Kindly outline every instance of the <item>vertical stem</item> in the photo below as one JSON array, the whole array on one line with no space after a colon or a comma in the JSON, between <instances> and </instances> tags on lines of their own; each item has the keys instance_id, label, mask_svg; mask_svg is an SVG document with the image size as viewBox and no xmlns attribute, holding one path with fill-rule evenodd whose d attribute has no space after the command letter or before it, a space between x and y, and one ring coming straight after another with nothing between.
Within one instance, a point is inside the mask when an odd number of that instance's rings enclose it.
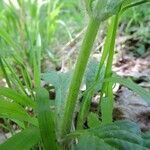
<instances>
[{"instance_id":1,"label":"vertical stem","mask_svg":"<svg viewBox=\"0 0 150 150\"><path fill-rule=\"evenodd\" d=\"M113 104L113 96L112 87L112 83L104 83L102 89L101 102L100 100L101 105L102 116L103 120L102 119L103 123L110 123L112 122ZM112 17L109 28L109 32L111 32L107 34L110 36L111 36L110 46L107 48L109 48L108 53L109 51L107 62L105 74L105 78L107 78L111 77L112 71L112 67L114 52L115 42L117 30L119 19L119 12L116 16ZM105 104L108 109L109 107L109 110L107 111L102 111L103 110L105 110L102 107L104 107L104 105L102 105L104 98L103 100L103 97L105 93L105 97L109 99L107 103L106 101L106 104ZM106 41L107 43L107 40Z\"/></svg>"},{"instance_id":2,"label":"vertical stem","mask_svg":"<svg viewBox=\"0 0 150 150\"><path fill-rule=\"evenodd\" d=\"M103 66L109 54L110 47L112 35L113 29L112 31L112 27L110 27L110 22L108 22L107 31L107 35L105 41L103 50L101 59L99 64L97 73L95 78L95 82L98 80Z\"/></svg>"},{"instance_id":3,"label":"vertical stem","mask_svg":"<svg viewBox=\"0 0 150 150\"><path fill-rule=\"evenodd\" d=\"M81 129L83 128L83 124L86 118L90 108L91 101L92 95L93 95L95 90L95 86L96 82L98 82L101 72L103 66L106 60L109 55L110 45L111 45L111 41L113 29L112 26L113 27L111 24L112 28L111 26L110 28L110 23L108 24L107 35L105 41L104 47L101 59L98 67L98 71L97 71L93 85L90 88L90 89L87 94L85 98L84 97L83 105L82 105L78 116L77 125L77 129Z\"/></svg>"},{"instance_id":4,"label":"vertical stem","mask_svg":"<svg viewBox=\"0 0 150 150\"><path fill-rule=\"evenodd\" d=\"M106 70L106 74L105 77L110 77L112 72L112 66L114 53L115 43L117 30L119 18L119 15L117 15L113 17L111 23L110 27L111 25L112 27L111 26L112 30L112 33L110 47L109 54L107 62Z\"/></svg>"},{"instance_id":5,"label":"vertical stem","mask_svg":"<svg viewBox=\"0 0 150 150\"><path fill-rule=\"evenodd\" d=\"M80 53L76 64L73 76L71 82L67 98L65 107L64 114L62 122L61 131L61 137L62 137L68 133L70 132L72 122L73 114L77 100L78 95L80 87L82 80L87 64L92 48L98 31L100 24L100 22L96 20L92 19L91 19L88 26L85 36L84 40L83 41Z\"/></svg>"}]
</instances>

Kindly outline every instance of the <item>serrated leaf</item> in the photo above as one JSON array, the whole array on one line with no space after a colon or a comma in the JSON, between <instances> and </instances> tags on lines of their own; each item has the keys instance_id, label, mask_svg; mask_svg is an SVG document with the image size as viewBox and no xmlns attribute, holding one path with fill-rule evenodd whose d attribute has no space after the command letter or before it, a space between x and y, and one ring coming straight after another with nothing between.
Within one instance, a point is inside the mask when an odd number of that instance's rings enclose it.
<instances>
[{"instance_id":1,"label":"serrated leaf","mask_svg":"<svg viewBox=\"0 0 150 150\"><path fill-rule=\"evenodd\" d=\"M142 140L141 136L125 130L120 129L122 130L108 130L102 131L98 133L99 132L95 133L97 132L93 133L100 138L105 140L106 139L110 139L108 138L113 139L113 138L116 139L126 141L133 141L131 142L137 144L141 145L143 144L143 140Z\"/></svg>"},{"instance_id":2,"label":"serrated leaf","mask_svg":"<svg viewBox=\"0 0 150 150\"><path fill-rule=\"evenodd\" d=\"M84 135L79 138L79 143L76 145L75 150L112 150L112 147L107 144L103 142L104 141L95 136L86 134Z\"/></svg>"},{"instance_id":3,"label":"serrated leaf","mask_svg":"<svg viewBox=\"0 0 150 150\"><path fill-rule=\"evenodd\" d=\"M111 130L109 131L123 130L134 133L135 134L140 135L141 133L141 131L138 125L135 123L128 120L125 120L121 121L116 121L113 123L106 124L104 125L105 124L100 125L100 127L98 128L94 128L89 130L89 132L97 133L97 131L99 131L98 133L100 133L104 131L108 131Z\"/></svg>"},{"instance_id":4,"label":"serrated leaf","mask_svg":"<svg viewBox=\"0 0 150 150\"><path fill-rule=\"evenodd\" d=\"M149 150L141 144L140 146L140 144L136 144L132 142L132 140L130 141L126 140L128 141L124 140L123 140L112 138L108 138L110 139L105 139L105 142L110 145L114 147L118 150L134 150L132 149L139 150Z\"/></svg>"},{"instance_id":5,"label":"serrated leaf","mask_svg":"<svg viewBox=\"0 0 150 150\"><path fill-rule=\"evenodd\" d=\"M45 89L41 88L40 88L36 90L36 98L37 104L38 120L39 124L40 132L45 149L45 150L49 150L52 149L57 150L56 138L55 129L54 118L53 114L50 110L49 103L49 97L48 93Z\"/></svg>"},{"instance_id":6,"label":"serrated leaf","mask_svg":"<svg viewBox=\"0 0 150 150\"><path fill-rule=\"evenodd\" d=\"M83 133L79 139L79 143L77 145L77 149L87 149L91 146L92 150L104 150L102 149L110 150L114 149L119 150L130 150L134 149L141 150L141 149L148 150L148 148L147 147L143 145L143 139L140 133L140 129L137 124L134 123L130 121L118 121L113 123L105 125L101 125L99 128L95 128L87 130L87 132L83 132ZM94 147L92 143L88 140L88 138L95 144L101 144L98 142L101 142L102 148L101 146L97 147L96 146ZM106 149L105 147L106 145Z\"/></svg>"},{"instance_id":7,"label":"serrated leaf","mask_svg":"<svg viewBox=\"0 0 150 150\"><path fill-rule=\"evenodd\" d=\"M35 102L31 99L24 95L23 95L12 89L3 87L4 88L0 88L0 96L3 96L8 98L19 104L23 106L28 106L34 108L35 108Z\"/></svg>"},{"instance_id":8,"label":"serrated leaf","mask_svg":"<svg viewBox=\"0 0 150 150\"><path fill-rule=\"evenodd\" d=\"M10 138L5 142L0 145L0 150L30 150L32 147L33 146L39 142L40 140L40 136L39 129L37 128L28 128L30 129L25 129L25 130L15 135Z\"/></svg>"}]
</instances>

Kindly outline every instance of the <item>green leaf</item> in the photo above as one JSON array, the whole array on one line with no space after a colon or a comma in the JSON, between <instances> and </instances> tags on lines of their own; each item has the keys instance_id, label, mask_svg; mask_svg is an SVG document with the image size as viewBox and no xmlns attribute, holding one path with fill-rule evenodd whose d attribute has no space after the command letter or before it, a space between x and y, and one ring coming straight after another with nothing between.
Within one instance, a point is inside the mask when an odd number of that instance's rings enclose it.
<instances>
[{"instance_id":1,"label":"green leaf","mask_svg":"<svg viewBox=\"0 0 150 150\"><path fill-rule=\"evenodd\" d=\"M122 7L121 14L127 10L131 8L135 7L139 5L143 5L142 4L150 2L150 0L126 0L123 5Z\"/></svg>"},{"instance_id":2,"label":"green leaf","mask_svg":"<svg viewBox=\"0 0 150 150\"><path fill-rule=\"evenodd\" d=\"M30 128L26 129L23 131L15 135L10 138L5 142L0 145L0 150L29 150L36 144L40 141L40 137L39 130L38 128Z\"/></svg>"},{"instance_id":3,"label":"green leaf","mask_svg":"<svg viewBox=\"0 0 150 150\"><path fill-rule=\"evenodd\" d=\"M19 104L23 106L28 106L34 108L35 108L35 102L31 99L24 95L19 93L15 90L8 88L2 87L4 88L0 88L0 96L3 96L8 98Z\"/></svg>"},{"instance_id":4,"label":"green leaf","mask_svg":"<svg viewBox=\"0 0 150 150\"><path fill-rule=\"evenodd\" d=\"M94 133L99 134L97 133L102 133L106 131L113 131L122 130L127 131L131 133L133 133L139 135L141 134L141 131L139 127L136 123L126 120L122 120L124 121L116 121L113 123L99 125L101 126L98 128L89 129L88 132Z\"/></svg>"},{"instance_id":5,"label":"green leaf","mask_svg":"<svg viewBox=\"0 0 150 150\"><path fill-rule=\"evenodd\" d=\"M85 75L85 80L84 78L86 85L86 87L87 89L91 87L93 84L95 80L96 74L98 70L98 66L99 62L93 59L91 59L88 64ZM105 67L103 67L99 77L99 80L103 80L104 76L104 73ZM101 82L98 82L97 85L97 89L96 87L97 91L100 90L102 85Z\"/></svg>"},{"instance_id":6,"label":"green leaf","mask_svg":"<svg viewBox=\"0 0 150 150\"><path fill-rule=\"evenodd\" d=\"M37 122L36 118L32 117L31 118L28 114L19 104L11 102L1 99L0 100L0 116L3 117L11 119L15 119L21 121L25 121L30 123L36 126L37 126Z\"/></svg>"},{"instance_id":7,"label":"green leaf","mask_svg":"<svg viewBox=\"0 0 150 150\"><path fill-rule=\"evenodd\" d=\"M40 132L45 149L45 150L49 150L52 149L57 150L57 144L55 130L54 118L53 114L50 110L49 103L49 97L48 93L45 89L41 88L40 88L36 90L36 98L37 104L38 120L39 124Z\"/></svg>"},{"instance_id":8,"label":"green leaf","mask_svg":"<svg viewBox=\"0 0 150 150\"><path fill-rule=\"evenodd\" d=\"M48 84L52 84L55 88L56 92L56 97L55 102L56 110L58 117L62 117L61 116L63 112L63 109L66 97L67 90L69 86L70 78L71 74L70 76L70 73L64 73L54 72L55 71L47 73L46 73L42 75L42 79L48 83Z\"/></svg>"},{"instance_id":9,"label":"green leaf","mask_svg":"<svg viewBox=\"0 0 150 150\"><path fill-rule=\"evenodd\" d=\"M95 136L87 134L84 135L79 138L79 143L76 145L75 150L112 150L112 147L108 145L109 144L102 142L104 141Z\"/></svg>"},{"instance_id":10,"label":"green leaf","mask_svg":"<svg viewBox=\"0 0 150 150\"><path fill-rule=\"evenodd\" d=\"M144 146L150 149L150 132L147 132L142 134L142 138L144 139Z\"/></svg>"},{"instance_id":11,"label":"green leaf","mask_svg":"<svg viewBox=\"0 0 150 150\"><path fill-rule=\"evenodd\" d=\"M115 149L116 150L130 150L134 149L141 150L141 149L148 150L146 146L144 145L143 144L143 139L141 135L140 129L137 124L134 123L130 121L118 121L113 123L105 125L100 125L100 127L86 130L81 135L79 138L79 142L77 145L77 150L83 149L102 150L104 149L109 150ZM98 148L97 146L98 144ZM91 141L93 142L90 142Z\"/></svg>"},{"instance_id":12,"label":"green leaf","mask_svg":"<svg viewBox=\"0 0 150 150\"><path fill-rule=\"evenodd\" d=\"M131 79L127 79L117 76L112 76L114 77L110 78L110 81L108 78L108 81L115 83L119 83L127 87L136 93L140 96L150 105L150 92L147 91L138 85L134 83Z\"/></svg>"},{"instance_id":13,"label":"green leaf","mask_svg":"<svg viewBox=\"0 0 150 150\"><path fill-rule=\"evenodd\" d=\"M90 18L91 17L95 19L99 19L97 20L103 21L116 14L121 10L121 7L125 0L93 0L92 3L92 10L90 14Z\"/></svg>"},{"instance_id":14,"label":"green leaf","mask_svg":"<svg viewBox=\"0 0 150 150\"><path fill-rule=\"evenodd\" d=\"M99 62L94 59L91 59L88 64L87 67L85 74L84 81L86 85L87 91L90 90L92 90L93 88L94 92L94 93L98 91L102 88L102 83L104 82L100 82L104 79L105 69L106 69L105 66L103 66L100 72L98 77L97 76L97 74L99 70ZM96 79L97 77L98 79Z\"/></svg>"},{"instance_id":15,"label":"green leaf","mask_svg":"<svg viewBox=\"0 0 150 150\"><path fill-rule=\"evenodd\" d=\"M16 44L13 39L11 39L10 35L4 30L1 28L0 29L0 37L4 39L7 43L8 44L14 48L14 49L18 49L17 45Z\"/></svg>"},{"instance_id":16,"label":"green leaf","mask_svg":"<svg viewBox=\"0 0 150 150\"><path fill-rule=\"evenodd\" d=\"M11 83L7 72L5 66L3 62L2 57L0 59L0 65L3 75L6 80L6 82L9 88L10 86L11 88Z\"/></svg>"},{"instance_id":17,"label":"green leaf","mask_svg":"<svg viewBox=\"0 0 150 150\"><path fill-rule=\"evenodd\" d=\"M110 139L105 139L105 142L113 147L114 147L118 150L134 150L132 149L139 150L149 150L141 144L140 146L140 144L136 144L131 141L133 140L129 141L127 140L123 140L112 138L108 138Z\"/></svg>"},{"instance_id":18,"label":"green leaf","mask_svg":"<svg viewBox=\"0 0 150 150\"><path fill-rule=\"evenodd\" d=\"M32 56L33 62L34 76L34 80L35 86L36 88L40 87L41 83L41 50L38 46L36 49L36 50L33 51L33 58Z\"/></svg>"},{"instance_id":19,"label":"green leaf","mask_svg":"<svg viewBox=\"0 0 150 150\"><path fill-rule=\"evenodd\" d=\"M88 116L88 125L90 128L99 127L101 123L100 119L99 121L99 117L96 113L92 113L92 111Z\"/></svg>"},{"instance_id":20,"label":"green leaf","mask_svg":"<svg viewBox=\"0 0 150 150\"><path fill-rule=\"evenodd\" d=\"M92 97L94 94L95 88L93 87L90 91L86 91L83 96L83 102L82 102L80 110L78 115L77 124L77 129L82 129L85 122L89 113L92 99Z\"/></svg>"}]
</instances>

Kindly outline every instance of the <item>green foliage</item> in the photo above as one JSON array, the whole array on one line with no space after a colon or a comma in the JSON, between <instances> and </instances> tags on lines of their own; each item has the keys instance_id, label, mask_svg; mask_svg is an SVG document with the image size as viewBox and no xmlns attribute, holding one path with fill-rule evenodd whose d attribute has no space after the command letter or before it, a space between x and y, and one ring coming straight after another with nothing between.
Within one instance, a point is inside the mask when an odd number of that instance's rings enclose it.
<instances>
[{"instance_id":1,"label":"green foliage","mask_svg":"<svg viewBox=\"0 0 150 150\"><path fill-rule=\"evenodd\" d=\"M42 75L42 79L45 81L46 81L47 84L52 84L54 86L56 94L55 103L55 105L57 110L58 116L61 116L62 112L63 113L62 109L63 111L63 106L65 102L67 90L69 85L70 79L71 74L69 73L64 73L54 72L55 71L47 73L46 73Z\"/></svg>"},{"instance_id":2,"label":"green foliage","mask_svg":"<svg viewBox=\"0 0 150 150\"><path fill-rule=\"evenodd\" d=\"M114 15L120 11L121 7L125 0L112 0L114 1L110 0L85 0L87 10L89 14L92 18L97 19L101 21L103 21Z\"/></svg>"},{"instance_id":3,"label":"green foliage","mask_svg":"<svg viewBox=\"0 0 150 150\"><path fill-rule=\"evenodd\" d=\"M115 83L119 83L127 87L139 95L149 104L150 104L150 92L147 91L138 85L134 83L131 79L127 79L119 77L120 76L115 76L111 78L110 81L111 82Z\"/></svg>"},{"instance_id":4,"label":"green foliage","mask_svg":"<svg viewBox=\"0 0 150 150\"><path fill-rule=\"evenodd\" d=\"M1 98L0 99L0 113L1 117L6 118L15 119L23 122L25 121L37 126L37 122L36 118L31 117L25 110L25 109L20 106L20 105L16 103L12 103L11 101L7 101Z\"/></svg>"},{"instance_id":5,"label":"green foliage","mask_svg":"<svg viewBox=\"0 0 150 150\"><path fill-rule=\"evenodd\" d=\"M24 95L19 94L18 92L12 89L8 88L0 88L0 96L3 96L8 98L19 104L23 106L27 106L30 107L35 108L35 102L31 99L28 97Z\"/></svg>"},{"instance_id":6,"label":"green foliage","mask_svg":"<svg viewBox=\"0 0 150 150\"><path fill-rule=\"evenodd\" d=\"M45 89L39 88L41 89L37 89L36 92L37 109L38 116L37 116L39 124L40 132L41 136L44 146L45 150L53 149L56 150L58 149L57 142L56 138L55 129L54 117L52 111L51 112L49 104L49 100L48 97L49 99L48 93Z\"/></svg>"},{"instance_id":7,"label":"green foliage","mask_svg":"<svg viewBox=\"0 0 150 150\"><path fill-rule=\"evenodd\" d=\"M98 127L100 126L101 122L99 119L99 116L95 113L91 113L93 112L89 113L87 120L89 128L93 128Z\"/></svg>"},{"instance_id":8,"label":"green foliage","mask_svg":"<svg viewBox=\"0 0 150 150\"><path fill-rule=\"evenodd\" d=\"M105 66L103 66L101 72L98 76L99 77L97 77L97 73L99 70L99 65L98 67L99 63L99 62L93 59L89 61L86 71L85 75L84 79L85 77L84 81L85 79L86 88L89 89L90 89L94 82L95 82L95 78L98 78L97 81L97 82L101 80L103 80L105 71ZM101 88L100 84L102 83L96 83L97 85L96 89L98 92Z\"/></svg>"},{"instance_id":9,"label":"green foliage","mask_svg":"<svg viewBox=\"0 0 150 150\"><path fill-rule=\"evenodd\" d=\"M13 136L5 142L0 145L0 149L5 150L10 149L15 150L16 148L25 150L32 149L70 149L84 150L89 149L96 150L107 149L126 150L135 149L139 150L144 149L150 149L150 133L142 133L136 123L128 121L121 121L113 122L112 111L113 113L113 84L118 83L123 84L138 94L149 103L150 94L130 80L114 76L112 72L112 65L114 53L116 35L120 17L125 10L134 6L141 4L139 1L111 0L85 0L86 8L90 18L89 22L73 74L70 80L70 73L53 72L41 74L41 58L45 50L49 49L49 45L53 40L53 34L55 33L58 16L62 6L59 0L43 2L39 4L39 1L29 1L31 0L21 1L17 0L17 6L12 3L7 4L3 3L0 7L0 17L2 20L0 23L0 42L3 51L9 49L13 54L13 58L8 62L7 53L1 53L0 65L7 82L9 88L0 88L0 117L7 121L12 121L16 123L21 131ZM101 23L110 18L101 60L99 65L93 61L88 65L88 61ZM49 93L43 88L41 88L41 78L55 90L56 96L53 106L53 101L49 99ZM100 92L100 98L97 113L90 112L90 107L92 98L96 92ZM83 95L80 91L80 87L86 72L85 82L87 88ZM14 70L14 62L19 69ZM81 104L79 107L79 94L81 99ZM33 69L33 72L28 70L28 66ZM10 130L8 123L6 129ZM77 116L75 110L79 110ZM23 76L21 81L19 75ZM84 129L87 122L87 129ZM88 69L86 70L87 65Z\"/></svg>"},{"instance_id":10,"label":"green foliage","mask_svg":"<svg viewBox=\"0 0 150 150\"><path fill-rule=\"evenodd\" d=\"M0 145L0 149L3 150L14 150L18 149L23 150L28 150L36 144L41 140L40 138L40 134L38 129L36 128L29 128L25 129L26 130L19 132L21 133L18 133L12 137L10 138L4 143Z\"/></svg>"},{"instance_id":11,"label":"green foliage","mask_svg":"<svg viewBox=\"0 0 150 150\"><path fill-rule=\"evenodd\" d=\"M76 149L80 150L80 149L84 150L88 149L97 150L104 150L102 149L113 150L111 149L120 150L118 149L127 150L137 149L139 150L143 149L147 150L150 148L148 145L144 144L145 139L141 136L141 133L139 128L136 124L129 121L117 121L117 122L110 124L105 125L101 125L97 128L90 129L79 137L79 142L76 147ZM149 138L149 136L146 137Z\"/></svg>"}]
</instances>

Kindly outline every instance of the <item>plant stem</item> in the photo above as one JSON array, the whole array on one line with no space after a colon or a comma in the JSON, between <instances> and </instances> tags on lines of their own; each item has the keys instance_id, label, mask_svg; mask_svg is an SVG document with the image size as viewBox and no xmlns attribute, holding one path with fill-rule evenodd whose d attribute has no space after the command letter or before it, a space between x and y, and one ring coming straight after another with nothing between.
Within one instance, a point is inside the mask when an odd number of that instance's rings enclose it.
<instances>
[{"instance_id":1,"label":"plant stem","mask_svg":"<svg viewBox=\"0 0 150 150\"><path fill-rule=\"evenodd\" d=\"M84 100L79 113L77 123L77 129L81 129L83 128L83 124L88 114L90 107L92 97L94 94L95 89L96 87L96 83L99 82L99 80L98 82L101 72L102 68L109 54L110 45L111 41L112 31L112 27L111 29L109 25L108 24L108 28L107 35L105 41L104 47L100 63L99 62L98 70L95 77L93 85L90 88L90 89L86 95L86 97L82 100Z\"/></svg>"},{"instance_id":2,"label":"plant stem","mask_svg":"<svg viewBox=\"0 0 150 150\"><path fill-rule=\"evenodd\" d=\"M111 76L112 72L112 66L114 53L115 43L117 30L119 18L119 14L115 16L114 16L111 21L110 26L111 30L112 28L112 33L110 46L108 60L107 59L106 74L105 76L106 78Z\"/></svg>"},{"instance_id":3,"label":"plant stem","mask_svg":"<svg viewBox=\"0 0 150 150\"><path fill-rule=\"evenodd\" d=\"M90 19L90 21L84 38L81 49L77 62L75 68L73 76L71 82L67 98L65 107L64 114L62 122L61 131L61 137L62 137L68 133L70 132L72 122L73 114L77 100L80 87L82 80L87 64L92 48L97 34L99 29L100 23L98 20Z\"/></svg>"},{"instance_id":4,"label":"plant stem","mask_svg":"<svg viewBox=\"0 0 150 150\"><path fill-rule=\"evenodd\" d=\"M103 118L102 122L105 123L111 123L112 121L113 104L113 96L112 87L112 83L104 83L102 87L102 91L100 103L101 103L102 119ZM110 24L108 28L108 35L106 36L111 36L106 38L106 39L111 37L111 41L108 43L110 43L107 51L109 52L107 61L105 75L105 79L111 77L112 73L112 67L114 52L115 42L117 30L119 19L119 12L116 16L112 17ZM105 104L109 109L110 110L106 111L102 108L104 105L102 105L103 102L102 101L106 99L104 99L104 95L105 93L105 97L109 99L107 103L106 101L106 104ZM103 109L104 111L102 111ZM106 41L107 43L107 40Z\"/></svg>"}]
</instances>

